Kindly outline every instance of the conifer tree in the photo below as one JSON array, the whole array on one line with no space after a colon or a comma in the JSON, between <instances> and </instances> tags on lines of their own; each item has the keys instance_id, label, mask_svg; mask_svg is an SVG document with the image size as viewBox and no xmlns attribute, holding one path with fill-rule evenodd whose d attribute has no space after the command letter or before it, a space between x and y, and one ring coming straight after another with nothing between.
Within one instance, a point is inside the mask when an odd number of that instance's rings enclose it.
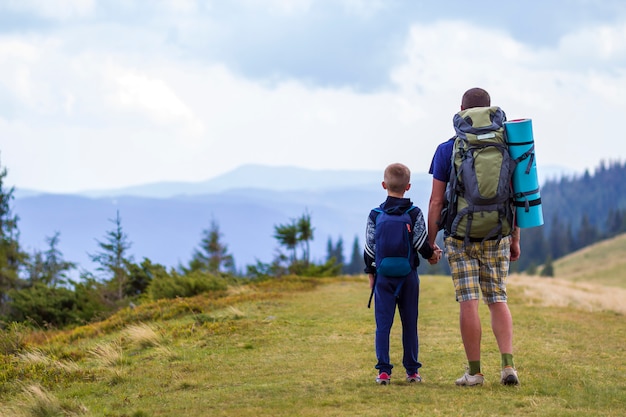
<instances>
[{"instance_id":1,"label":"conifer tree","mask_svg":"<svg viewBox=\"0 0 626 417\"><path fill-rule=\"evenodd\" d=\"M551 256L548 256L544 265L541 271L540 276L545 277L554 277L554 268Z\"/></svg>"},{"instance_id":2,"label":"conifer tree","mask_svg":"<svg viewBox=\"0 0 626 417\"><path fill-rule=\"evenodd\" d=\"M18 240L19 238L19 231L17 226L19 217L12 212L11 203L14 197L14 187L6 188L4 182L7 175L7 169L0 165L0 312L4 311L7 300L7 295L9 290L19 287L21 281L18 273L21 266L23 266L28 257L26 253L21 250Z\"/></svg>"},{"instance_id":3,"label":"conifer tree","mask_svg":"<svg viewBox=\"0 0 626 417\"><path fill-rule=\"evenodd\" d=\"M591 222L587 213L583 213L580 227L578 231L577 242L576 248L579 249L594 243L598 240L599 234L597 229Z\"/></svg>"},{"instance_id":4,"label":"conifer tree","mask_svg":"<svg viewBox=\"0 0 626 417\"><path fill-rule=\"evenodd\" d=\"M45 252L37 251L31 256L27 266L28 270L28 278L29 284L34 284L39 282L47 286L55 287L61 284L65 284L67 280L67 272L75 268L77 264L63 260L63 253L58 248L60 232L56 232L52 237L46 237L46 241L49 246Z\"/></svg>"},{"instance_id":5,"label":"conifer tree","mask_svg":"<svg viewBox=\"0 0 626 417\"><path fill-rule=\"evenodd\" d=\"M364 268L363 251L360 246L358 237L356 235L352 247L352 252L350 262L347 267L345 271L346 273L351 275L358 274L362 273Z\"/></svg>"},{"instance_id":6,"label":"conifer tree","mask_svg":"<svg viewBox=\"0 0 626 417\"><path fill-rule=\"evenodd\" d=\"M222 235L219 228L219 224L213 219L209 229L203 230L203 236L199 248L195 250L191 261L189 267L191 271L202 271L214 274L221 272L225 272L234 273L234 259L232 255L228 253L228 249L226 245L221 242Z\"/></svg>"},{"instance_id":7,"label":"conifer tree","mask_svg":"<svg viewBox=\"0 0 626 417\"><path fill-rule=\"evenodd\" d=\"M327 253L326 260L327 262L331 260L333 258L334 254L334 248L332 240L332 239L329 235L327 242Z\"/></svg>"},{"instance_id":8,"label":"conifer tree","mask_svg":"<svg viewBox=\"0 0 626 417\"><path fill-rule=\"evenodd\" d=\"M114 228L106 233L104 242L97 241L100 251L94 254L89 254L92 261L99 264L97 270L105 274L105 279L111 286L114 291L114 298L118 301L124 298L125 292L129 279L128 265L132 262L132 257L128 257L128 251L132 245L122 227L121 218L118 209L115 219L108 219L114 224Z\"/></svg>"}]
</instances>

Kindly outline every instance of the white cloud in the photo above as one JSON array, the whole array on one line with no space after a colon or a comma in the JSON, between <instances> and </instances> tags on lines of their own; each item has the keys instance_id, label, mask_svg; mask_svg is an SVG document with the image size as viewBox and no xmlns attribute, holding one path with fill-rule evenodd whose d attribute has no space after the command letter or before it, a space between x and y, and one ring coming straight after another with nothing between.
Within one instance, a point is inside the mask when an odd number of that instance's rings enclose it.
<instances>
[{"instance_id":1,"label":"white cloud","mask_svg":"<svg viewBox=\"0 0 626 417\"><path fill-rule=\"evenodd\" d=\"M198 9L198 4L197 0L159 0L157 4L159 8L168 13L177 13L186 14L196 12Z\"/></svg>"},{"instance_id":2,"label":"white cloud","mask_svg":"<svg viewBox=\"0 0 626 417\"><path fill-rule=\"evenodd\" d=\"M185 133L194 136L202 132L202 124L196 117L193 111L179 98L177 94L164 80L151 77L145 74L121 69L114 69L113 77L118 87L114 93L108 98L114 106L118 106L124 111L139 111L148 117L156 126L164 124L181 123L185 125Z\"/></svg>"},{"instance_id":3,"label":"white cloud","mask_svg":"<svg viewBox=\"0 0 626 417\"><path fill-rule=\"evenodd\" d=\"M56 0L52 1L46 0L8 0L3 7L22 12L27 12L47 18L62 20L85 17L89 16L94 12L96 4L96 0Z\"/></svg>"},{"instance_id":4,"label":"white cloud","mask_svg":"<svg viewBox=\"0 0 626 417\"><path fill-rule=\"evenodd\" d=\"M11 92L23 101L28 101L33 93L33 82L31 76L32 72L31 68L35 68L40 55L38 47L30 43L14 39L0 39L0 84L7 90Z\"/></svg>"},{"instance_id":5,"label":"white cloud","mask_svg":"<svg viewBox=\"0 0 626 417\"><path fill-rule=\"evenodd\" d=\"M442 21L427 25L413 25L405 41L404 60L388 73L394 87L365 94L348 88L323 88L295 79L277 79L267 83L250 80L225 65L186 57L149 28L96 27L79 32L82 37L98 41L76 42L76 31L61 28L50 37L0 37L0 89L7 93L0 101L9 111L0 113L1 165L9 167L9 180L20 187L62 191L107 188L165 180L200 181L247 163L300 166L319 169L381 169L390 162L406 162L415 173L427 172L435 146L453 134L451 121L465 89L479 85L487 89L511 118L532 117L540 164L568 165L576 169L593 168L600 159L626 157L626 141L616 140L615 120L620 120L626 107L626 75L623 67L587 69L571 64L596 50L594 58L620 62L623 58L623 27L584 28L567 36L553 48L538 49L519 42L503 32L458 21ZM312 2L291 3L276 1L270 4L282 13L304 13ZM107 42L106 33L132 38L137 45L118 49L119 37ZM181 13L191 13L200 5L189 2L176 5ZM251 2L249 7L262 7L261 2ZM172 2L162 2L161 7L171 7Z\"/></svg>"},{"instance_id":6,"label":"white cloud","mask_svg":"<svg viewBox=\"0 0 626 417\"><path fill-rule=\"evenodd\" d=\"M603 65L607 63L617 63L626 64L626 22L616 26L608 26L604 25L585 28L570 34L562 38L559 47L559 52L567 58L574 59L587 66Z\"/></svg>"},{"instance_id":7,"label":"white cloud","mask_svg":"<svg viewBox=\"0 0 626 417\"><path fill-rule=\"evenodd\" d=\"M308 11L316 0L237 0L245 8L266 10L275 15L286 15L286 16L302 14Z\"/></svg>"},{"instance_id":8,"label":"white cloud","mask_svg":"<svg viewBox=\"0 0 626 417\"><path fill-rule=\"evenodd\" d=\"M363 17L370 18L376 15L380 11L388 7L389 3L382 0L342 0L345 8L350 12Z\"/></svg>"}]
</instances>

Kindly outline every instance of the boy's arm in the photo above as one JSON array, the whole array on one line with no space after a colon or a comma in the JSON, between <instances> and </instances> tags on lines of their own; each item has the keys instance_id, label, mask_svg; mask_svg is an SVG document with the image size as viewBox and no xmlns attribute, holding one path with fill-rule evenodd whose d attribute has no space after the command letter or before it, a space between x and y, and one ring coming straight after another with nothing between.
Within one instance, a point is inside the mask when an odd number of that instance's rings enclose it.
<instances>
[{"instance_id":1,"label":"boy's arm","mask_svg":"<svg viewBox=\"0 0 626 417\"><path fill-rule=\"evenodd\" d=\"M364 259L365 267L364 272L368 274L376 274L375 255L375 223L369 215L366 228L366 236L364 252Z\"/></svg>"},{"instance_id":2,"label":"boy's arm","mask_svg":"<svg viewBox=\"0 0 626 417\"><path fill-rule=\"evenodd\" d=\"M413 228L414 232L413 239L413 245L415 250L420 253L423 258L428 260L432 258L435 251L433 247L429 244L428 239L428 235L424 218L422 210L418 208Z\"/></svg>"}]
</instances>

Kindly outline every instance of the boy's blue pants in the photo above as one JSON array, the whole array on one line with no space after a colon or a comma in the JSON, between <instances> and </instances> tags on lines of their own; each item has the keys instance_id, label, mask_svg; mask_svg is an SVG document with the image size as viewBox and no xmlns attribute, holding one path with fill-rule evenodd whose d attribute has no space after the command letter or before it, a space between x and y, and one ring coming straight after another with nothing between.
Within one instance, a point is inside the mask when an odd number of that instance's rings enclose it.
<instances>
[{"instance_id":1,"label":"boy's blue pants","mask_svg":"<svg viewBox=\"0 0 626 417\"><path fill-rule=\"evenodd\" d=\"M402 363L408 374L414 374L422 366L418 359L419 348L417 322L418 322L419 282L419 276L415 271L405 278L392 278L379 275L376 279L375 288L375 319L376 323L375 344L376 355L378 361L375 367L379 372L386 372L390 374L393 366L390 362L389 347L390 332L394 319L396 306L397 304L402 326L403 359ZM396 291L400 284L401 288L396 298Z\"/></svg>"}]
</instances>

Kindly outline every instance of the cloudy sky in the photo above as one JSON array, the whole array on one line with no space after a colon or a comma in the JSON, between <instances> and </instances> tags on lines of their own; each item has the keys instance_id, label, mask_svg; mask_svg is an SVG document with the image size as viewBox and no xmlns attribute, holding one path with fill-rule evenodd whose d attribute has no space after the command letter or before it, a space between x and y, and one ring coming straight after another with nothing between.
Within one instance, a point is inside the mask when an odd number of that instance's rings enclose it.
<instances>
[{"instance_id":1,"label":"cloudy sky","mask_svg":"<svg viewBox=\"0 0 626 417\"><path fill-rule=\"evenodd\" d=\"M161 181L203 181L248 163L318 169L382 169L390 162L403 161L415 172L426 173L436 145L453 134L451 119L466 88L481 86L491 93L493 104L503 107L509 119L532 118L539 166L560 166L580 172L595 169L601 161L622 161L626 155L623 121L626 115L626 3L622 0L562 0L526 2L391 0L0 0L0 164L8 169L7 184L23 189L62 192L115 188Z\"/></svg>"}]
</instances>

